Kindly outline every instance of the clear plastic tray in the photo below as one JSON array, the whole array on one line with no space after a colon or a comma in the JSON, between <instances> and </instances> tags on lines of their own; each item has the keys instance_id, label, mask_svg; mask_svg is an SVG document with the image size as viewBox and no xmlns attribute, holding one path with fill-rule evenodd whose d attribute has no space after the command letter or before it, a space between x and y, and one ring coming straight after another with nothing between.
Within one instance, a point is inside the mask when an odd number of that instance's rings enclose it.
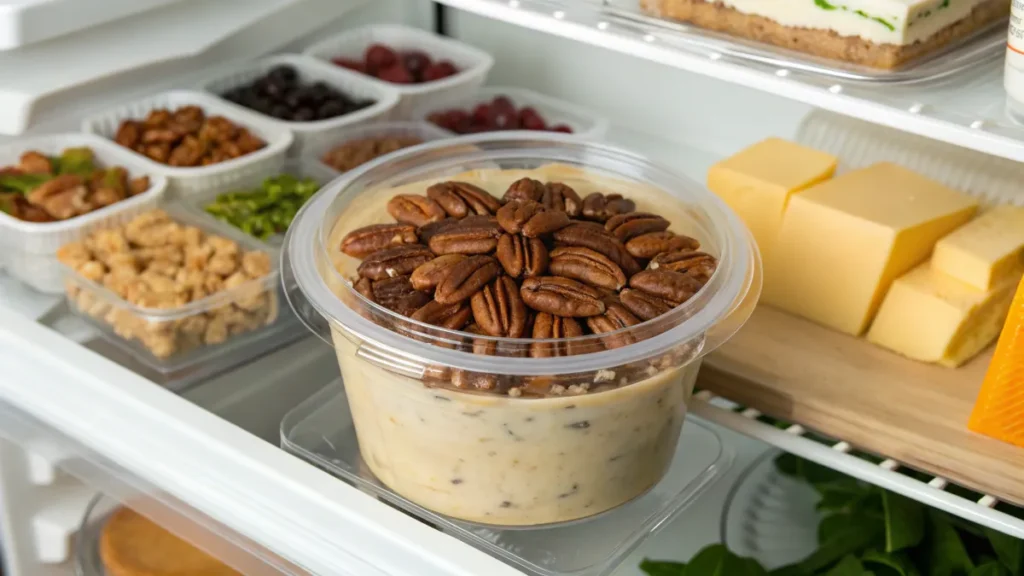
<instances>
[{"instance_id":1,"label":"clear plastic tray","mask_svg":"<svg viewBox=\"0 0 1024 576\"><path fill-rule=\"evenodd\" d=\"M565 124L573 129L573 136L587 141L597 141L603 138L609 126L609 120L592 111L588 110L570 102L561 100L526 89L511 87L487 86L468 96L440 99L419 107L413 113L413 119L426 121L431 113L452 109L461 109L471 113L476 105L489 102L499 96L507 96L518 109L528 106L535 108L549 126Z\"/></svg>"},{"instance_id":2,"label":"clear plastic tray","mask_svg":"<svg viewBox=\"0 0 1024 576\"><path fill-rule=\"evenodd\" d=\"M196 91L171 90L119 105L86 118L82 122L82 130L113 140L121 122L130 119L143 119L152 110L160 108L172 109L188 105L198 105L207 115L222 115L239 125L247 128L266 142L264 148L227 161L200 167L175 167L157 162L132 150L124 149L148 166L150 172L167 176L172 193L188 194L214 186L240 180L250 174L269 172L282 164L294 138L291 131L279 124L270 122L254 112L231 105L210 94Z\"/></svg>"},{"instance_id":3,"label":"clear plastic tray","mask_svg":"<svg viewBox=\"0 0 1024 576\"><path fill-rule=\"evenodd\" d=\"M673 463L662 481L647 493L617 508L585 520L550 527L505 529L457 521L431 512L400 496L379 483L361 460L355 432L342 384L338 381L328 386L291 411L281 423L282 447L347 482L463 541L515 566L531 576L603 576L609 574L623 558L641 542L681 513L730 467L733 456L711 429L692 419L686 420Z\"/></svg>"},{"instance_id":4,"label":"clear plastic tray","mask_svg":"<svg viewBox=\"0 0 1024 576\"><path fill-rule=\"evenodd\" d=\"M91 134L70 133L38 136L15 141L0 148L0 166L16 164L21 154L30 150L37 150L48 155L59 155L64 148L87 146L91 148L99 164L106 167L121 166L128 170L129 177L150 176L150 186L147 191L90 213L67 220L49 223L22 222L0 211L0 246L5 254L2 258L6 269L16 278L44 293L60 293L63 289L61 264L55 259L55 252L63 244L76 240L92 230L123 223L138 214L156 207L161 202L167 187L167 179L150 171L148 165L140 161L137 155L107 140Z\"/></svg>"},{"instance_id":5,"label":"clear plastic tray","mask_svg":"<svg viewBox=\"0 0 1024 576\"><path fill-rule=\"evenodd\" d=\"M239 181L220 185L178 200L178 201L192 211L223 226L231 226L206 213L204 207L211 202L215 200L218 195L228 192L258 188L265 179L284 174L289 174L298 178L311 178L319 182L321 186L326 184L336 177L337 173L321 163L308 158L288 159L281 168L270 173L264 174L252 174ZM284 237L282 234L272 236L263 242L273 247L280 247Z\"/></svg>"},{"instance_id":6,"label":"clear plastic tray","mask_svg":"<svg viewBox=\"0 0 1024 576\"><path fill-rule=\"evenodd\" d=\"M264 75L272 68L283 65L291 66L296 70L300 81L307 83L317 81L323 82L354 98L374 100L374 104L360 110L332 118L310 122L296 122L280 120L224 100L225 104L260 115L265 121L279 124L291 130L295 139L291 153L300 154L307 147L332 138L340 131L348 127L370 122L388 120L399 102L399 93L393 87L372 81L369 77L308 56L281 54L242 64L234 70L203 82L200 88L223 100L221 95L230 90L249 83Z\"/></svg>"},{"instance_id":7,"label":"clear plastic tray","mask_svg":"<svg viewBox=\"0 0 1024 576\"><path fill-rule=\"evenodd\" d=\"M338 133L330 140L325 139L314 146L310 146L304 155L307 160L312 161L329 170L334 174L340 173L337 169L323 162L324 155L333 149L347 142L360 139L392 137L414 137L426 142L452 137L451 133L427 122L413 121L374 123L350 128Z\"/></svg>"},{"instance_id":8,"label":"clear plastic tray","mask_svg":"<svg viewBox=\"0 0 1024 576\"><path fill-rule=\"evenodd\" d=\"M444 59L450 60L459 70L459 74L437 81L420 84L398 85L386 82L367 76L371 81L392 87L400 93L401 100L397 110L397 118L406 120L414 109L441 99L467 96L483 85L495 61L491 55L467 44L419 29L390 24L383 24L363 27L343 32L323 40L304 50L306 55L329 62L332 58L339 57L361 59L367 47L374 43L382 43L398 50L421 50L435 60Z\"/></svg>"},{"instance_id":9,"label":"clear plastic tray","mask_svg":"<svg viewBox=\"0 0 1024 576\"><path fill-rule=\"evenodd\" d=\"M226 291L217 292L178 308L164 310L140 307L126 301L110 290L83 277L64 266L69 308L96 329L106 340L149 368L164 375L185 377L198 367L205 371L225 368L247 361L256 355L286 344L289 340L284 334L295 334L296 317L285 307L279 280L277 251L234 228L183 209L172 209L167 212L176 221L198 227L207 233L221 235L235 241L245 251L266 251L271 258L271 273ZM220 312L227 314L243 313L252 316L245 318L247 322L260 322L246 331L231 331L222 343L211 345L202 344L162 357L157 356L138 339L122 337L108 321L113 321L129 332L158 330L158 335L173 338L173 346L190 345L202 336L188 332L182 321L193 319L205 325L208 315ZM265 296L266 302L259 306L234 309L233 303Z\"/></svg>"},{"instance_id":10,"label":"clear plastic tray","mask_svg":"<svg viewBox=\"0 0 1024 576\"><path fill-rule=\"evenodd\" d=\"M604 23L602 29L617 27L651 35L652 39L685 52L726 62L754 64L807 73L835 80L892 83L906 83L928 81L950 76L972 68L979 64L1003 57L1006 43L1006 19L994 23L979 32L892 70L879 69L818 57L704 29L681 22L655 17L643 11L638 0L521 0L521 8L550 14L560 8L567 12L578 13L581 9L593 11L593 16Z\"/></svg>"},{"instance_id":11,"label":"clear plastic tray","mask_svg":"<svg viewBox=\"0 0 1024 576\"><path fill-rule=\"evenodd\" d=\"M759 456L740 476L727 498L721 519L721 541L734 553L757 560L770 570L802 560L818 549L817 528L820 517L815 507L820 497L810 485L782 474L775 468L775 459L784 452L772 449Z\"/></svg>"}]
</instances>

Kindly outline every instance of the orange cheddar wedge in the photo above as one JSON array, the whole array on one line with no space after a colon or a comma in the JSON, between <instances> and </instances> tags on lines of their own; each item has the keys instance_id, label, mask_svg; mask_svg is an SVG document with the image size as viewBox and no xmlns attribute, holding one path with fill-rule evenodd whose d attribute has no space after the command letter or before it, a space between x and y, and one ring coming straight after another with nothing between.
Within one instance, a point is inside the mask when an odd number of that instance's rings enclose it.
<instances>
[{"instance_id":1,"label":"orange cheddar wedge","mask_svg":"<svg viewBox=\"0 0 1024 576\"><path fill-rule=\"evenodd\" d=\"M1024 447L1024 279L1018 286L1010 311L999 338L993 358L988 369L968 424L970 430L1019 446Z\"/></svg>"}]
</instances>

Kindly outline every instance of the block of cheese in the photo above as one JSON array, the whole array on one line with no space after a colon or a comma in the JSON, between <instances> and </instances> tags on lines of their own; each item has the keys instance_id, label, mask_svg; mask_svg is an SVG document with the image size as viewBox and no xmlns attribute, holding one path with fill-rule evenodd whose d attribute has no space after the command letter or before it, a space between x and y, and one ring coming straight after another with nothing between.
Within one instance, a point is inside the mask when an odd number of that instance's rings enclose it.
<instances>
[{"instance_id":1,"label":"block of cheese","mask_svg":"<svg viewBox=\"0 0 1024 576\"><path fill-rule=\"evenodd\" d=\"M1010 279L1020 276L1024 268L1024 208L1012 206L1001 206L990 210L938 241L932 259L932 264L936 270L955 277L981 290L987 290Z\"/></svg>"},{"instance_id":2,"label":"block of cheese","mask_svg":"<svg viewBox=\"0 0 1024 576\"><path fill-rule=\"evenodd\" d=\"M971 430L1024 448L1024 282L1022 280L1013 299L1008 317L1004 325L968 424Z\"/></svg>"},{"instance_id":3,"label":"block of cheese","mask_svg":"<svg viewBox=\"0 0 1024 576\"><path fill-rule=\"evenodd\" d=\"M977 209L976 200L895 164L880 163L830 179L792 197L776 242L772 268L766 270L763 301L822 324L853 335L860 335L871 321L892 281L928 258L937 240L968 221Z\"/></svg>"},{"instance_id":4,"label":"block of cheese","mask_svg":"<svg viewBox=\"0 0 1024 576\"><path fill-rule=\"evenodd\" d=\"M956 367L967 361L995 340L1007 315L1017 281L1008 281L990 290L980 290L936 270L928 262L915 268L894 282L888 292L867 335L869 341L916 360Z\"/></svg>"},{"instance_id":5,"label":"block of cheese","mask_svg":"<svg viewBox=\"0 0 1024 576\"><path fill-rule=\"evenodd\" d=\"M761 251L763 259L767 260L790 198L794 194L831 177L837 166L837 157L778 138L770 138L749 147L711 167L708 172L707 187L725 201L740 217L751 231Z\"/></svg>"}]
</instances>

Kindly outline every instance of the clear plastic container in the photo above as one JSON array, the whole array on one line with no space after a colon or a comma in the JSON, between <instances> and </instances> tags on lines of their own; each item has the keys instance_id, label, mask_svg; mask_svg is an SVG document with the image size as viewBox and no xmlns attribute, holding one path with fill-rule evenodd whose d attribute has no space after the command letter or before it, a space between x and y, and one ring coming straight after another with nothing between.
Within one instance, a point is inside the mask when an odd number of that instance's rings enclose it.
<instances>
[{"instance_id":1,"label":"clear plastic container","mask_svg":"<svg viewBox=\"0 0 1024 576\"><path fill-rule=\"evenodd\" d=\"M391 24L379 24L345 31L316 43L305 50L304 54L330 63L331 59L341 57L361 60L370 44L381 43L399 51L416 50L423 51L434 60L450 60L460 72L452 76L433 82L402 85L390 83L367 76L373 82L392 87L399 92L401 97L397 112L397 118L406 120L414 109L440 99L467 96L484 84L488 73L493 66L494 60L490 54L462 42L419 29Z\"/></svg>"},{"instance_id":2,"label":"clear plastic container","mask_svg":"<svg viewBox=\"0 0 1024 576\"><path fill-rule=\"evenodd\" d=\"M90 134L70 133L45 135L18 140L0 147L0 167L17 164L22 153L33 149L51 156L59 155L64 149L74 147L88 147L92 149L97 163L104 167L121 166L128 170L129 177L150 176L150 188L144 192L93 212L62 221L46 223L25 222L0 211L0 248L4 253L0 261L12 276L41 292L60 293L63 289L63 268L55 257L56 250L63 244L76 240L92 230L124 223L136 215L156 207L162 200L167 187L167 179L150 171L148 165L138 159L137 155L103 138Z\"/></svg>"},{"instance_id":3,"label":"clear plastic container","mask_svg":"<svg viewBox=\"0 0 1024 576\"><path fill-rule=\"evenodd\" d=\"M222 99L222 95L232 89L249 84L275 67L284 65L294 67L301 83L323 82L353 98L373 100L373 104L360 110L332 118L309 122L283 121L224 100L227 105L258 114L268 122L277 123L291 131L295 139L292 148L292 154L301 154L304 148L332 138L340 131L348 127L371 122L388 120L399 101L399 94L394 88L372 80L367 76L307 56L283 54L268 57L241 65L229 73L207 80L200 85L202 89Z\"/></svg>"},{"instance_id":4,"label":"clear plastic container","mask_svg":"<svg viewBox=\"0 0 1024 576\"><path fill-rule=\"evenodd\" d=\"M280 169L267 174L253 174L239 181L220 185L189 196L180 200L187 208L207 218L211 219L226 226L231 225L219 220L205 211L205 207L223 193L256 189L267 179L279 175L288 174L300 179L311 178L316 181L322 186L335 178L338 174L322 164L311 159L289 159ZM285 235L277 234L263 241L271 246L279 247L283 241Z\"/></svg>"},{"instance_id":5,"label":"clear plastic container","mask_svg":"<svg viewBox=\"0 0 1024 576\"><path fill-rule=\"evenodd\" d=\"M338 357L363 460L381 482L405 498L431 511L464 520L499 526L534 526L572 521L608 511L647 492L662 478L672 461L701 358L730 337L749 317L760 290L760 260L750 235L735 214L706 189L634 154L560 135L517 132L481 135L420 145L364 165L333 182L300 212L286 238L281 270L294 309L305 317L312 309L311 327L327 325ZM437 179L468 179L498 195L513 181L526 175L545 181L563 181L583 196L595 190L621 193L635 200L638 210L654 209L673 222L673 228L700 239L703 249L719 257L719 268L704 288L684 304L653 320L609 334L636 338L636 344L606 350L595 335L551 342L571 342L578 355L553 358L526 358L529 345L543 340L485 337L437 328L394 313L360 296L341 272L355 263L336 248L346 232L368 224L391 221L383 206L396 192L420 190ZM590 393L532 398L470 392L450 386L453 375L497 379L513 388L543 377L570 391L594 386ZM488 349L493 355L473 354L474 343Z\"/></svg>"},{"instance_id":6,"label":"clear plastic container","mask_svg":"<svg viewBox=\"0 0 1024 576\"><path fill-rule=\"evenodd\" d=\"M324 139L316 145L308 147L304 155L308 160L316 162L328 169L334 174L340 174L340 170L324 162L324 156L332 150L348 142L364 139L372 139L406 137L414 138L423 142L428 142L452 137L451 133L427 122L407 121L369 124L350 128L340 132L330 139Z\"/></svg>"},{"instance_id":7,"label":"clear plastic container","mask_svg":"<svg viewBox=\"0 0 1024 576\"><path fill-rule=\"evenodd\" d=\"M573 130L573 136L583 140L598 141L603 138L609 126L609 120L592 111L585 109L574 103L561 100L526 89L511 87L487 86L468 96L452 97L436 100L417 108L413 113L413 119L426 121L432 113L455 109L463 110L470 114L478 104L489 103L499 96L507 96L518 109L529 106L537 110L548 126L567 125Z\"/></svg>"},{"instance_id":8,"label":"clear plastic container","mask_svg":"<svg viewBox=\"0 0 1024 576\"><path fill-rule=\"evenodd\" d=\"M108 341L160 373L187 375L190 368L198 366L207 372L213 364L223 369L288 342L283 334L294 333L295 318L287 309L281 310L277 251L234 228L183 209L172 210L167 213L177 222L198 227L205 233L220 235L236 242L243 251L264 251L270 256L271 272L266 275L176 308L145 308L129 302L111 290L84 277L67 266L63 266L69 308L96 328Z\"/></svg>"},{"instance_id":9,"label":"clear plastic container","mask_svg":"<svg viewBox=\"0 0 1024 576\"><path fill-rule=\"evenodd\" d=\"M233 106L210 94L196 91L171 90L119 105L86 118L82 122L82 130L113 140L122 121L131 119L138 120L144 119L151 111L161 108L172 110L184 106L197 105L208 115L222 115L238 125L246 128L266 142L264 148L224 162L198 167L176 167L158 162L127 148L122 148L147 166L150 172L165 176L169 182L170 190L177 194L188 194L215 186L240 180L251 174L271 171L282 164L293 141L293 133L279 123L270 122L256 113L239 107Z\"/></svg>"},{"instance_id":10,"label":"clear plastic container","mask_svg":"<svg viewBox=\"0 0 1024 576\"><path fill-rule=\"evenodd\" d=\"M340 382L333 382L287 413L281 424L281 444L283 448L385 502L426 522L431 526L499 558L531 576L603 576L610 573L636 547L692 504L731 468L733 455L711 428L697 421L686 421L676 451L677 455L663 481L645 494L613 511L585 521L529 529L520 527L505 529L477 525L446 518L429 511L382 485L361 458L350 409Z\"/></svg>"}]
</instances>

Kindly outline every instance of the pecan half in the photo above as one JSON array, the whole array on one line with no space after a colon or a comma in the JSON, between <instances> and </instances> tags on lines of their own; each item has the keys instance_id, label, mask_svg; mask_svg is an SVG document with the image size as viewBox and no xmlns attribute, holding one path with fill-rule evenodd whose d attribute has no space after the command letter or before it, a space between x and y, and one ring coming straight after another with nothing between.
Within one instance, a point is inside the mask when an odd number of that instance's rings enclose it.
<instances>
[{"instance_id":1,"label":"pecan half","mask_svg":"<svg viewBox=\"0 0 1024 576\"><path fill-rule=\"evenodd\" d=\"M496 248L498 239L503 232L495 220L479 218L467 218L452 226L447 227L433 235L429 241L430 248L439 255L452 253L469 254L488 254Z\"/></svg>"},{"instance_id":2,"label":"pecan half","mask_svg":"<svg viewBox=\"0 0 1024 576\"><path fill-rule=\"evenodd\" d=\"M541 202L546 187L544 184L536 180L528 178L521 178L511 184L502 197L502 201L507 203L513 200Z\"/></svg>"},{"instance_id":3,"label":"pecan half","mask_svg":"<svg viewBox=\"0 0 1024 576\"><path fill-rule=\"evenodd\" d=\"M632 212L625 214L620 214L609 218L605 225L606 229L623 243L639 235L667 230L670 224L668 220L655 214L640 212Z\"/></svg>"},{"instance_id":4,"label":"pecan half","mask_svg":"<svg viewBox=\"0 0 1024 576\"><path fill-rule=\"evenodd\" d=\"M601 298L601 294L595 289L572 279L559 277L546 276L528 278L523 281L520 292L524 302L534 310L560 316L577 317L583 317L592 316L604 313L605 305Z\"/></svg>"},{"instance_id":5,"label":"pecan half","mask_svg":"<svg viewBox=\"0 0 1024 576\"><path fill-rule=\"evenodd\" d=\"M418 243L415 227L409 224L379 224L367 226L351 231L343 238L340 248L345 254L357 258L364 258L377 251L390 247L405 244L414 244Z\"/></svg>"},{"instance_id":6,"label":"pecan half","mask_svg":"<svg viewBox=\"0 0 1024 576\"><path fill-rule=\"evenodd\" d=\"M630 287L640 290L663 299L676 306L686 301L699 291L703 284L697 280L685 274L665 269L644 270L631 277L629 281Z\"/></svg>"},{"instance_id":7,"label":"pecan half","mask_svg":"<svg viewBox=\"0 0 1024 576\"><path fill-rule=\"evenodd\" d=\"M553 274L578 280L597 287L613 290L619 290L626 284L627 278L621 268L607 257L597 251L579 246L563 246L554 249L550 254L550 260L549 268Z\"/></svg>"},{"instance_id":8,"label":"pecan half","mask_svg":"<svg viewBox=\"0 0 1024 576\"><path fill-rule=\"evenodd\" d=\"M543 207L540 203L530 200L522 200L514 199L509 201L497 211L496 217L499 224L504 230L510 234L517 234L521 232L524 225L532 218L543 211Z\"/></svg>"},{"instance_id":9,"label":"pecan half","mask_svg":"<svg viewBox=\"0 0 1024 576\"><path fill-rule=\"evenodd\" d=\"M547 249L542 241L536 238L525 238L519 235L504 234L498 240L496 256L507 274L511 277L517 278L523 276L539 276L547 270L549 263L549 257Z\"/></svg>"},{"instance_id":10,"label":"pecan half","mask_svg":"<svg viewBox=\"0 0 1024 576\"><path fill-rule=\"evenodd\" d=\"M641 320L635 316L621 303L613 303L608 305L605 314L587 318L587 324L591 331L597 334L602 334L614 332L618 330L639 324ZM637 339L630 333L621 333L602 337L602 341L607 348L616 348L635 343Z\"/></svg>"},{"instance_id":11,"label":"pecan half","mask_svg":"<svg viewBox=\"0 0 1024 576\"><path fill-rule=\"evenodd\" d=\"M459 219L449 217L435 222L431 222L419 227L417 233L422 243L429 244L430 239L437 233L459 223Z\"/></svg>"},{"instance_id":12,"label":"pecan half","mask_svg":"<svg viewBox=\"0 0 1024 576\"><path fill-rule=\"evenodd\" d=\"M533 339L565 339L578 337L584 334L581 326L574 318L557 316L547 313L538 313L535 318L532 333ZM536 358L566 356L580 353L578 344L566 342L535 342L530 344L530 356Z\"/></svg>"},{"instance_id":13,"label":"pecan half","mask_svg":"<svg viewBox=\"0 0 1024 576\"><path fill-rule=\"evenodd\" d=\"M626 307L633 314L644 321L653 319L672 310L673 305L661 298L640 290L627 288L622 290L619 296L622 305Z\"/></svg>"},{"instance_id":14,"label":"pecan half","mask_svg":"<svg viewBox=\"0 0 1024 576\"><path fill-rule=\"evenodd\" d=\"M534 238L556 231L569 225L571 221L567 213L560 211L544 211L535 215L526 222L522 228L522 234L527 237Z\"/></svg>"},{"instance_id":15,"label":"pecan half","mask_svg":"<svg viewBox=\"0 0 1024 576\"><path fill-rule=\"evenodd\" d=\"M411 275L410 280L413 286L418 290L427 291L432 291L450 272L453 265L467 258L461 254L447 254L435 258L421 265L414 270Z\"/></svg>"},{"instance_id":16,"label":"pecan half","mask_svg":"<svg viewBox=\"0 0 1024 576\"><path fill-rule=\"evenodd\" d=\"M643 234L630 239L625 244L627 251L633 256L640 259L650 259L661 253L686 250L696 250L700 245L699 241L693 238L668 231L662 231Z\"/></svg>"},{"instance_id":17,"label":"pecan half","mask_svg":"<svg viewBox=\"0 0 1024 576\"><path fill-rule=\"evenodd\" d=\"M709 281L717 266L717 260L712 256L703 252L687 251L676 251L655 256L649 265L650 270L666 269L686 274L703 284Z\"/></svg>"},{"instance_id":18,"label":"pecan half","mask_svg":"<svg viewBox=\"0 0 1024 576\"><path fill-rule=\"evenodd\" d=\"M376 281L392 277L409 275L420 266L434 259L434 255L428 247L418 244L407 244L384 249L371 254L362 261L357 270L360 276Z\"/></svg>"},{"instance_id":19,"label":"pecan half","mask_svg":"<svg viewBox=\"0 0 1024 576\"><path fill-rule=\"evenodd\" d=\"M527 311L514 280L505 276L500 276L471 297L471 305L474 319L477 325L489 335L512 338L519 338L525 333L527 316Z\"/></svg>"},{"instance_id":20,"label":"pecan half","mask_svg":"<svg viewBox=\"0 0 1024 576\"><path fill-rule=\"evenodd\" d=\"M432 222L438 222L446 218L446 212L437 202L426 196L411 194L398 194L387 203L387 212L400 223L412 224L419 227Z\"/></svg>"},{"instance_id":21,"label":"pecan half","mask_svg":"<svg viewBox=\"0 0 1024 576\"><path fill-rule=\"evenodd\" d=\"M585 219L603 222L616 215L631 212L635 210L635 203L631 200L625 199L622 195L616 194L605 195L596 191L584 198L581 213Z\"/></svg>"},{"instance_id":22,"label":"pecan half","mask_svg":"<svg viewBox=\"0 0 1024 576\"><path fill-rule=\"evenodd\" d=\"M468 299L499 275L501 269L499 264L492 256L477 256L469 257L453 265L451 270L437 286L434 298L443 304L452 304Z\"/></svg>"},{"instance_id":23,"label":"pecan half","mask_svg":"<svg viewBox=\"0 0 1024 576\"><path fill-rule=\"evenodd\" d=\"M454 181L448 181L430 186L427 190L427 196L436 202L452 217L460 218L472 214L494 214L502 204L485 190L469 183Z\"/></svg>"},{"instance_id":24,"label":"pecan half","mask_svg":"<svg viewBox=\"0 0 1024 576\"><path fill-rule=\"evenodd\" d=\"M556 241L565 245L589 248L607 257L621 268L627 276L634 274L641 269L638 263L626 250L621 242L599 224L590 222L573 222L568 226L555 232L553 236Z\"/></svg>"},{"instance_id":25,"label":"pecan half","mask_svg":"<svg viewBox=\"0 0 1024 576\"><path fill-rule=\"evenodd\" d=\"M372 286L373 300L386 308L402 315L409 316L431 300L430 295L424 292L415 290L411 284L408 276L399 276L374 282Z\"/></svg>"},{"instance_id":26,"label":"pecan half","mask_svg":"<svg viewBox=\"0 0 1024 576\"><path fill-rule=\"evenodd\" d=\"M467 325L472 316L471 308L463 302L452 304L442 304L434 299L420 308L410 316L414 320L452 330L460 330Z\"/></svg>"},{"instance_id":27,"label":"pecan half","mask_svg":"<svg viewBox=\"0 0 1024 576\"><path fill-rule=\"evenodd\" d=\"M552 182L547 184L540 202L548 210L566 212L572 219L581 215L583 202L574 189L567 185L559 182Z\"/></svg>"},{"instance_id":28,"label":"pecan half","mask_svg":"<svg viewBox=\"0 0 1024 576\"><path fill-rule=\"evenodd\" d=\"M353 288L364 297L372 302L374 299L371 280L362 276L353 284Z\"/></svg>"}]
</instances>

